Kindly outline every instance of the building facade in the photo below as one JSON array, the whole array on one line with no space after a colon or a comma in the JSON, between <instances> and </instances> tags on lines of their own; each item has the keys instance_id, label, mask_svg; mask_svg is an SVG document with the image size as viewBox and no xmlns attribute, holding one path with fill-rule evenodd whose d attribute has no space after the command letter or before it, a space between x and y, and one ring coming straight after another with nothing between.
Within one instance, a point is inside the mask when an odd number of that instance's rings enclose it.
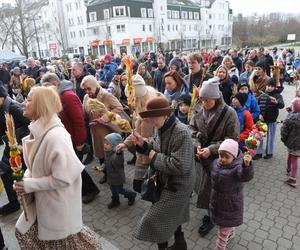
<instances>
[{"instance_id":1,"label":"building facade","mask_svg":"<svg viewBox=\"0 0 300 250\"><path fill-rule=\"evenodd\" d=\"M229 2L225 0L194 1L186 0L99 0L89 1L87 8L87 33L92 54L96 56L108 53L121 54L122 52L131 53L138 51L142 53L157 49L182 50L193 50L200 48L227 47L231 45L232 29L232 10L230 9Z\"/></svg>"}]
</instances>

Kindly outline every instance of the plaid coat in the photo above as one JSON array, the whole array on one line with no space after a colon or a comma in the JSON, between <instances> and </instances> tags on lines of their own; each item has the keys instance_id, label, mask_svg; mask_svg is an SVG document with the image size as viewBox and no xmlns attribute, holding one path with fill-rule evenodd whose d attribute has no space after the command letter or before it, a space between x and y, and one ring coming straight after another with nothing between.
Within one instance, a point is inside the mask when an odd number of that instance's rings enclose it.
<instances>
[{"instance_id":1,"label":"plaid coat","mask_svg":"<svg viewBox=\"0 0 300 250\"><path fill-rule=\"evenodd\" d=\"M190 195L194 186L195 176L192 138L189 130L187 126L181 123L172 115L162 129L154 129L154 134L152 144L153 148L157 153L151 161L151 166L160 171L162 183L165 187L162 192L160 200L152 205L145 213L138 223L134 236L140 240L159 243L168 241L172 236L178 227L189 220L189 213Z\"/></svg>"}]
</instances>

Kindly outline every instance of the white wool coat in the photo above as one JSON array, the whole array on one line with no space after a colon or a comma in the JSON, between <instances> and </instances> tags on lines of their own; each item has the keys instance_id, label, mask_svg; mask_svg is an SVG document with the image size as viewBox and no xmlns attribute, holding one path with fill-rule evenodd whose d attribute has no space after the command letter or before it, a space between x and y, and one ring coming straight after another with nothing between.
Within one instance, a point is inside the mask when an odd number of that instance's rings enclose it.
<instances>
[{"instance_id":1,"label":"white wool coat","mask_svg":"<svg viewBox=\"0 0 300 250\"><path fill-rule=\"evenodd\" d=\"M35 199L28 205L29 221L25 221L24 213L22 213L17 222L16 227L22 234L26 233L37 219L38 225L38 238L41 240L57 240L66 238L70 235L80 232L83 226L82 219L81 186L81 173L84 167L78 159L73 148L71 138L56 114L45 127L40 119L29 124L30 135L23 139L23 155L27 168L24 177L24 185L25 193L33 193ZM45 136L41 142L42 137L50 127L54 127ZM32 158L36 152L34 163Z\"/></svg>"}]
</instances>

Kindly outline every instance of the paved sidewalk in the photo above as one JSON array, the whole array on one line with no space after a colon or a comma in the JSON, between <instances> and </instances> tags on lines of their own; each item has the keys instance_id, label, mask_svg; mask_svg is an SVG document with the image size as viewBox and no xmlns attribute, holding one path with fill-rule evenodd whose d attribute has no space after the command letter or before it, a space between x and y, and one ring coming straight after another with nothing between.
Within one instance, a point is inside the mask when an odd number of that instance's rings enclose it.
<instances>
[{"instance_id":1,"label":"paved sidewalk","mask_svg":"<svg viewBox=\"0 0 300 250\"><path fill-rule=\"evenodd\" d=\"M300 196L299 189L293 189L283 183L286 179L286 163L287 153L286 149L280 140L280 124L277 125L277 134L274 157L268 161L263 159L254 162L255 166L255 176L253 180L245 185L245 214L244 219L245 223L236 229L236 236L229 245L228 249L237 250L257 250L261 249L276 250L300 250ZM110 201L110 192L107 184L100 185L101 191L96 200L88 205L83 205L83 213L84 223L92 228L106 240L120 249L140 250L157 249L156 245L139 241L132 237L137 222L144 212L150 206L147 202L141 201L139 197L134 206L128 207L126 199L121 198L121 206L115 209L108 210L107 205ZM203 212L195 207L196 199L195 194L191 200L191 207L190 212L191 218L190 222L183 227L188 243L188 249L193 249L198 250L205 249L214 249L217 228L215 227L205 238L201 238L197 232ZM14 224L19 214L14 214L7 217L0 218L0 224L7 244L10 249L18 249L16 241L14 237ZM284 100L287 105L294 95L294 87L286 86L284 93ZM127 179L127 183L130 187L134 168L134 166L126 166ZM101 175L93 170L88 165L88 169L97 184ZM5 201L6 194L1 194L0 199L1 206ZM286 111L281 111L280 119L284 119L286 115ZM110 245L107 249L113 249Z\"/></svg>"}]
</instances>

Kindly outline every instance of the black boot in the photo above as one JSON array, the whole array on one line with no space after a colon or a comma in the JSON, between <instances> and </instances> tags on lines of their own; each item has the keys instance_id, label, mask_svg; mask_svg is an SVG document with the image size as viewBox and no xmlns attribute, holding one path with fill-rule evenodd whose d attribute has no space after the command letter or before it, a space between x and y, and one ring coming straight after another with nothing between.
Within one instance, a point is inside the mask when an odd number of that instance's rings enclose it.
<instances>
[{"instance_id":1,"label":"black boot","mask_svg":"<svg viewBox=\"0 0 300 250\"><path fill-rule=\"evenodd\" d=\"M135 179L133 181L133 190L136 192L141 193L141 187L143 183L143 180L139 180Z\"/></svg>"},{"instance_id":2,"label":"black boot","mask_svg":"<svg viewBox=\"0 0 300 250\"><path fill-rule=\"evenodd\" d=\"M19 204L18 200L17 200L10 202L7 204L1 207L0 208L0 214L3 215L7 215L15 212L19 210L20 208L20 202Z\"/></svg>"},{"instance_id":3,"label":"black boot","mask_svg":"<svg viewBox=\"0 0 300 250\"><path fill-rule=\"evenodd\" d=\"M104 174L102 178L100 179L99 183L102 184L106 183L107 181L107 173L105 167L103 170L103 174Z\"/></svg>"},{"instance_id":4,"label":"black boot","mask_svg":"<svg viewBox=\"0 0 300 250\"><path fill-rule=\"evenodd\" d=\"M165 243L158 243L158 250L168 250L168 242L163 242Z\"/></svg>"},{"instance_id":5,"label":"black boot","mask_svg":"<svg viewBox=\"0 0 300 250\"><path fill-rule=\"evenodd\" d=\"M120 205L120 201L118 200L113 200L108 204L107 208L108 206L108 209L111 209L119 206Z\"/></svg>"},{"instance_id":6,"label":"black boot","mask_svg":"<svg viewBox=\"0 0 300 250\"><path fill-rule=\"evenodd\" d=\"M88 165L89 164L93 161L94 157L92 153L88 153L84 161L83 162L84 165Z\"/></svg>"},{"instance_id":7,"label":"black boot","mask_svg":"<svg viewBox=\"0 0 300 250\"><path fill-rule=\"evenodd\" d=\"M214 225L211 221L211 220L209 216L205 215L203 218L203 223L200 227L198 231L199 234L203 237L209 233L210 231L214 226Z\"/></svg>"},{"instance_id":8,"label":"black boot","mask_svg":"<svg viewBox=\"0 0 300 250\"><path fill-rule=\"evenodd\" d=\"M169 250L187 250L187 245L186 241L184 237L184 234L181 229L181 225L177 230L174 235L175 241L175 242L172 246L167 249Z\"/></svg>"},{"instance_id":9,"label":"black boot","mask_svg":"<svg viewBox=\"0 0 300 250\"><path fill-rule=\"evenodd\" d=\"M128 205L131 206L135 203L136 194L135 192L132 196L128 197Z\"/></svg>"}]
</instances>

